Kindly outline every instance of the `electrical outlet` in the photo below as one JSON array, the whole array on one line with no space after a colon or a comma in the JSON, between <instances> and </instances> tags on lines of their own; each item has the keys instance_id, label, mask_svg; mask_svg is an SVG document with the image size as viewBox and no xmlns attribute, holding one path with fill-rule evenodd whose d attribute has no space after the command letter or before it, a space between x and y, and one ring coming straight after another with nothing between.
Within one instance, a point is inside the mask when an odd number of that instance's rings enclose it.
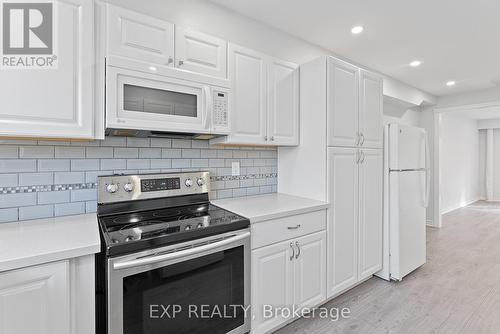
<instances>
[{"instance_id":1,"label":"electrical outlet","mask_svg":"<svg viewBox=\"0 0 500 334\"><path fill-rule=\"evenodd\" d=\"M232 176L239 176L240 174L240 162L232 162Z\"/></svg>"}]
</instances>

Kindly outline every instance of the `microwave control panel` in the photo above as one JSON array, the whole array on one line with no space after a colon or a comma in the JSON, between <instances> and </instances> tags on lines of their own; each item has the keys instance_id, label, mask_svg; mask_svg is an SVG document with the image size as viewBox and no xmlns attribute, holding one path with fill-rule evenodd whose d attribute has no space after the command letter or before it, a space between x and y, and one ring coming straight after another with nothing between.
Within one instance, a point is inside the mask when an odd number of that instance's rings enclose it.
<instances>
[{"instance_id":1,"label":"microwave control panel","mask_svg":"<svg viewBox=\"0 0 500 334\"><path fill-rule=\"evenodd\" d=\"M213 91L213 109L214 125L217 126L224 126L224 127L228 125L228 93L220 91Z\"/></svg>"}]
</instances>

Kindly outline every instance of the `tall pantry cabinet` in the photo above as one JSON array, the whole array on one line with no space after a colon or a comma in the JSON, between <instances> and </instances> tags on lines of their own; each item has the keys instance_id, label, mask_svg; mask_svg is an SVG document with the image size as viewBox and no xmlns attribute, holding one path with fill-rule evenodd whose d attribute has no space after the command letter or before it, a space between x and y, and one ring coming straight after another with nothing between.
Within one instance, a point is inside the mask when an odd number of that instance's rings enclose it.
<instances>
[{"instance_id":1,"label":"tall pantry cabinet","mask_svg":"<svg viewBox=\"0 0 500 334\"><path fill-rule=\"evenodd\" d=\"M301 66L300 99L300 146L296 148L279 148L278 192L280 192L329 201L331 206L328 213L327 238L327 297L332 298L364 281L382 268L382 199L383 169L382 78L378 75L332 57L322 57Z\"/></svg>"}]
</instances>

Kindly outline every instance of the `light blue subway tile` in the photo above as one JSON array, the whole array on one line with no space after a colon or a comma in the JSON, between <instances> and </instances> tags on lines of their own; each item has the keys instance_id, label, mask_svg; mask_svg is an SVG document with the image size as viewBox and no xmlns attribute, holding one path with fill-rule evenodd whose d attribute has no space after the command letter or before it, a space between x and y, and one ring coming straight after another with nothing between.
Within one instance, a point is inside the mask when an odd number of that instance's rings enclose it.
<instances>
[{"instance_id":1,"label":"light blue subway tile","mask_svg":"<svg viewBox=\"0 0 500 334\"><path fill-rule=\"evenodd\" d=\"M254 159L254 166L266 166L266 160L264 159Z\"/></svg>"},{"instance_id":2,"label":"light blue subway tile","mask_svg":"<svg viewBox=\"0 0 500 334\"><path fill-rule=\"evenodd\" d=\"M0 223L13 222L18 220L18 208L10 208L6 209L0 209Z\"/></svg>"},{"instance_id":3,"label":"light blue subway tile","mask_svg":"<svg viewBox=\"0 0 500 334\"><path fill-rule=\"evenodd\" d=\"M204 168L209 166L208 159L192 159L191 162L191 166L195 168Z\"/></svg>"},{"instance_id":4,"label":"light blue subway tile","mask_svg":"<svg viewBox=\"0 0 500 334\"><path fill-rule=\"evenodd\" d=\"M277 178L271 177L267 178L266 179L266 185L273 185L277 184Z\"/></svg>"},{"instance_id":5,"label":"light blue subway tile","mask_svg":"<svg viewBox=\"0 0 500 334\"><path fill-rule=\"evenodd\" d=\"M272 192L275 193L277 192L277 185L272 185Z\"/></svg>"},{"instance_id":6,"label":"light blue subway tile","mask_svg":"<svg viewBox=\"0 0 500 334\"><path fill-rule=\"evenodd\" d=\"M225 167L232 167L232 163L235 162L240 162L240 160L236 159L225 159ZM241 163L240 164L241 166Z\"/></svg>"},{"instance_id":7,"label":"light blue subway tile","mask_svg":"<svg viewBox=\"0 0 500 334\"><path fill-rule=\"evenodd\" d=\"M73 184L84 183L85 181L85 173L83 172L57 172L55 173L54 174L54 183L57 184Z\"/></svg>"},{"instance_id":8,"label":"light blue subway tile","mask_svg":"<svg viewBox=\"0 0 500 334\"><path fill-rule=\"evenodd\" d=\"M138 158L138 148L114 148L114 157L117 158Z\"/></svg>"},{"instance_id":9,"label":"light blue subway tile","mask_svg":"<svg viewBox=\"0 0 500 334\"><path fill-rule=\"evenodd\" d=\"M232 150L217 150L217 157L219 158L223 158L228 159L226 158L231 158L233 157L233 153Z\"/></svg>"},{"instance_id":10,"label":"light blue subway tile","mask_svg":"<svg viewBox=\"0 0 500 334\"><path fill-rule=\"evenodd\" d=\"M39 192L38 195L38 204L48 204L61 203L65 203L70 201L70 191L68 190L66 191L61 191Z\"/></svg>"},{"instance_id":11,"label":"light blue subway tile","mask_svg":"<svg viewBox=\"0 0 500 334\"><path fill-rule=\"evenodd\" d=\"M257 186L265 186L266 184L266 179L264 178L260 178L258 179L254 179L254 185Z\"/></svg>"},{"instance_id":12,"label":"light blue subway tile","mask_svg":"<svg viewBox=\"0 0 500 334\"><path fill-rule=\"evenodd\" d=\"M86 213L93 213L97 211L97 201L87 201L86 203L86 207L85 209Z\"/></svg>"},{"instance_id":13,"label":"light blue subway tile","mask_svg":"<svg viewBox=\"0 0 500 334\"><path fill-rule=\"evenodd\" d=\"M260 157L263 158L274 158L276 153L275 151L261 151L260 153Z\"/></svg>"},{"instance_id":14,"label":"light blue subway tile","mask_svg":"<svg viewBox=\"0 0 500 334\"><path fill-rule=\"evenodd\" d=\"M150 174L161 173L161 169L148 169L144 170L138 170L138 174Z\"/></svg>"},{"instance_id":15,"label":"light blue subway tile","mask_svg":"<svg viewBox=\"0 0 500 334\"><path fill-rule=\"evenodd\" d=\"M71 201L73 202L86 201L90 201L97 200L97 189L82 189L78 190L71 190Z\"/></svg>"},{"instance_id":16,"label":"light blue subway tile","mask_svg":"<svg viewBox=\"0 0 500 334\"><path fill-rule=\"evenodd\" d=\"M114 154L113 149L112 147L87 147L86 150L86 157L89 158L113 158Z\"/></svg>"},{"instance_id":17,"label":"light blue subway tile","mask_svg":"<svg viewBox=\"0 0 500 334\"><path fill-rule=\"evenodd\" d=\"M52 146L20 146L19 150L19 154L20 158L26 159L27 158L48 158L46 159L54 158L54 147Z\"/></svg>"},{"instance_id":18,"label":"light blue subway tile","mask_svg":"<svg viewBox=\"0 0 500 334\"><path fill-rule=\"evenodd\" d=\"M149 138L141 138L127 137L127 147L150 147L150 142Z\"/></svg>"},{"instance_id":19,"label":"light blue subway tile","mask_svg":"<svg viewBox=\"0 0 500 334\"><path fill-rule=\"evenodd\" d=\"M191 140L183 139L172 139L172 147L175 148L191 148L192 146L192 142Z\"/></svg>"},{"instance_id":20,"label":"light blue subway tile","mask_svg":"<svg viewBox=\"0 0 500 334\"><path fill-rule=\"evenodd\" d=\"M213 190L219 190L224 189L225 181L212 181L210 184L210 189Z\"/></svg>"},{"instance_id":21,"label":"light blue subway tile","mask_svg":"<svg viewBox=\"0 0 500 334\"><path fill-rule=\"evenodd\" d=\"M130 170L124 169L126 170L115 170L114 169L113 174L118 175L127 175L138 174L138 170Z\"/></svg>"},{"instance_id":22,"label":"light blue subway tile","mask_svg":"<svg viewBox=\"0 0 500 334\"><path fill-rule=\"evenodd\" d=\"M152 159L151 162L151 168L161 168L159 169L171 168L171 159Z\"/></svg>"},{"instance_id":23,"label":"light blue subway tile","mask_svg":"<svg viewBox=\"0 0 500 334\"><path fill-rule=\"evenodd\" d=\"M102 141L96 140L92 141L72 141L70 142L71 146L76 146L83 147L81 146L88 147L93 147L100 146L100 142Z\"/></svg>"},{"instance_id":24,"label":"light blue subway tile","mask_svg":"<svg viewBox=\"0 0 500 334\"><path fill-rule=\"evenodd\" d=\"M69 171L70 169L70 161L68 160L50 159L48 160L38 160L38 171L42 172L45 171Z\"/></svg>"},{"instance_id":25,"label":"light blue subway tile","mask_svg":"<svg viewBox=\"0 0 500 334\"><path fill-rule=\"evenodd\" d=\"M232 175L232 168L217 168L217 176L228 176Z\"/></svg>"},{"instance_id":26,"label":"light blue subway tile","mask_svg":"<svg viewBox=\"0 0 500 334\"><path fill-rule=\"evenodd\" d=\"M162 157L162 153L160 148L140 148L139 151L139 158L154 158L152 159L160 158Z\"/></svg>"},{"instance_id":27,"label":"light blue subway tile","mask_svg":"<svg viewBox=\"0 0 500 334\"><path fill-rule=\"evenodd\" d=\"M233 158L238 159L243 159L247 158L247 152L243 150L234 150L233 153Z\"/></svg>"},{"instance_id":28,"label":"light blue subway tile","mask_svg":"<svg viewBox=\"0 0 500 334\"><path fill-rule=\"evenodd\" d=\"M162 158L173 158L171 159L177 158L181 158L182 154L180 149L162 149Z\"/></svg>"},{"instance_id":29,"label":"light blue subway tile","mask_svg":"<svg viewBox=\"0 0 500 334\"><path fill-rule=\"evenodd\" d=\"M213 149L208 149L204 150L201 150L200 155L201 158L216 158L217 156L217 150Z\"/></svg>"},{"instance_id":30,"label":"light blue subway tile","mask_svg":"<svg viewBox=\"0 0 500 334\"><path fill-rule=\"evenodd\" d=\"M217 198L220 199L227 198L231 198L233 195L233 189L226 189L224 190L218 190L217 193Z\"/></svg>"},{"instance_id":31,"label":"light blue subway tile","mask_svg":"<svg viewBox=\"0 0 500 334\"><path fill-rule=\"evenodd\" d=\"M182 158L200 158L200 149L182 149Z\"/></svg>"},{"instance_id":32,"label":"light blue subway tile","mask_svg":"<svg viewBox=\"0 0 500 334\"><path fill-rule=\"evenodd\" d=\"M111 171L88 171L90 172L85 172L85 182L88 183L97 183L98 181L98 176L108 175L112 175L114 173Z\"/></svg>"},{"instance_id":33,"label":"light blue subway tile","mask_svg":"<svg viewBox=\"0 0 500 334\"><path fill-rule=\"evenodd\" d=\"M254 165L254 159L241 159L240 163L240 167L253 167Z\"/></svg>"},{"instance_id":34,"label":"light blue subway tile","mask_svg":"<svg viewBox=\"0 0 500 334\"><path fill-rule=\"evenodd\" d=\"M247 169L247 174L245 175L259 174L260 172L260 168L258 167L247 167L249 168L245 168Z\"/></svg>"},{"instance_id":35,"label":"light blue subway tile","mask_svg":"<svg viewBox=\"0 0 500 334\"><path fill-rule=\"evenodd\" d=\"M247 153L247 157L250 158L258 158L260 157L260 153L259 151L249 150L244 151Z\"/></svg>"},{"instance_id":36,"label":"light blue subway tile","mask_svg":"<svg viewBox=\"0 0 500 334\"><path fill-rule=\"evenodd\" d=\"M150 147L171 147L172 143L171 139L167 138L151 138L150 143Z\"/></svg>"},{"instance_id":37,"label":"light blue subway tile","mask_svg":"<svg viewBox=\"0 0 500 334\"><path fill-rule=\"evenodd\" d=\"M53 217L54 213L54 209L53 205L37 205L39 206L35 206L23 207L19 208L19 220L23 220L38 219L44 218Z\"/></svg>"},{"instance_id":38,"label":"light blue subway tile","mask_svg":"<svg viewBox=\"0 0 500 334\"><path fill-rule=\"evenodd\" d=\"M60 147L56 147L55 150L55 157L58 158L74 159L81 158L85 158L85 148L83 147L68 147L62 146Z\"/></svg>"},{"instance_id":39,"label":"light blue subway tile","mask_svg":"<svg viewBox=\"0 0 500 334\"><path fill-rule=\"evenodd\" d=\"M225 181L225 187L226 189L233 188L238 188L239 186L239 180L227 180L229 181Z\"/></svg>"},{"instance_id":40,"label":"light blue subway tile","mask_svg":"<svg viewBox=\"0 0 500 334\"><path fill-rule=\"evenodd\" d=\"M247 196L251 196L260 194L260 187L249 187L251 188L247 188Z\"/></svg>"},{"instance_id":41,"label":"light blue subway tile","mask_svg":"<svg viewBox=\"0 0 500 334\"><path fill-rule=\"evenodd\" d=\"M19 156L19 148L18 146L14 146L0 145L0 159L11 158L17 159Z\"/></svg>"},{"instance_id":42,"label":"light blue subway tile","mask_svg":"<svg viewBox=\"0 0 500 334\"><path fill-rule=\"evenodd\" d=\"M150 167L150 160L148 159L130 159L128 160L127 161L127 169L149 169Z\"/></svg>"},{"instance_id":43,"label":"light blue subway tile","mask_svg":"<svg viewBox=\"0 0 500 334\"><path fill-rule=\"evenodd\" d=\"M126 145L126 137L105 137L105 141L101 141L100 145L104 147L110 146L113 147L125 147Z\"/></svg>"},{"instance_id":44,"label":"light blue subway tile","mask_svg":"<svg viewBox=\"0 0 500 334\"><path fill-rule=\"evenodd\" d=\"M71 160L71 170L74 171L86 171L99 170L100 168L100 164L98 159L77 159L75 160Z\"/></svg>"},{"instance_id":45,"label":"light blue subway tile","mask_svg":"<svg viewBox=\"0 0 500 334\"><path fill-rule=\"evenodd\" d=\"M11 159L13 160L7 159L3 159L5 160L0 160L0 173L7 173L30 172L35 172L36 170L36 160L27 160Z\"/></svg>"},{"instance_id":46,"label":"light blue subway tile","mask_svg":"<svg viewBox=\"0 0 500 334\"><path fill-rule=\"evenodd\" d=\"M209 159L209 167L224 167L225 165L224 159Z\"/></svg>"},{"instance_id":47,"label":"light blue subway tile","mask_svg":"<svg viewBox=\"0 0 500 334\"><path fill-rule=\"evenodd\" d=\"M191 160L189 159L173 159L172 162L172 168L187 168L191 167Z\"/></svg>"},{"instance_id":48,"label":"light blue subway tile","mask_svg":"<svg viewBox=\"0 0 500 334\"><path fill-rule=\"evenodd\" d=\"M18 174L0 174L0 187L13 187L18 186Z\"/></svg>"},{"instance_id":49,"label":"light blue subway tile","mask_svg":"<svg viewBox=\"0 0 500 334\"><path fill-rule=\"evenodd\" d=\"M217 192L215 191L209 191L209 200L212 201L217 199Z\"/></svg>"},{"instance_id":50,"label":"light blue subway tile","mask_svg":"<svg viewBox=\"0 0 500 334\"><path fill-rule=\"evenodd\" d=\"M236 188L238 189L233 189L233 197L240 197L247 196L247 189L245 188Z\"/></svg>"},{"instance_id":51,"label":"light blue subway tile","mask_svg":"<svg viewBox=\"0 0 500 334\"><path fill-rule=\"evenodd\" d=\"M39 140L38 143L38 145L52 146L68 146L71 144L70 141L66 141L62 140L61 141L49 140Z\"/></svg>"},{"instance_id":52,"label":"light blue subway tile","mask_svg":"<svg viewBox=\"0 0 500 334\"><path fill-rule=\"evenodd\" d=\"M19 174L19 184L20 186L41 185L49 185L53 184L54 180L54 177L52 172L45 172L43 173L25 173Z\"/></svg>"},{"instance_id":53,"label":"light blue subway tile","mask_svg":"<svg viewBox=\"0 0 500 334\"><path fill-rule=\"evenodd\" d=\"M277 170L276 167L270 166L266 166L268 167L260 167L260 172L258 173L265 174L276 173Z\"/></svg>"},{"instance_id":54,"label":"light blue subway tile","mask_svg":"<svg viewBox=\"0 0 500 334\"><path fill-rule=\"evenodd\" d=\"M103 170L111 170L122 169L126 169L126 160L124 159L101 159L100 162L100 169Z\"/></svg>"},{"instance_id":55,"label":"light blue subway tile","mask_svg":"<svg viewBox=\"0 0 500 334\"><path fill-rule=\"evenodd\" d=\"M277 166L277 159L265 159L265 166Z\"/></svg>"},{"instance_id":56,"label":"light blue subway tile","mask_svg":"<svg viewBox=\"0 0 500 334\"><path fill-rule=\"evenodd\" d=\"M204 149L209 147L209 142L206 140L192 140L192 148L200 148Z\"/></svg>"},{"instance_id":57,"label":"light blue subway tile","mask_svg":"<svg viewBox=\"0 0 500 334\"><path fill-rule=\"evenodd\" d=\"M261 186L259 189L259 193L262 194L271 193L272 191L272 187L270 186Z\"/></svg>"},{"instance_id":58,"label":"light blue subway tile","mask_svg":"<svg viewBox=\"0 0 500 334\"><path fill-rule=\"evenodd\" d=\"M240 180L240 187L252 187L254 184L254 180L252 179L242 179L244 180Z\"/></svg>"},{"instance_id":59,"label":"light blue subway tile","mask_svg":"<svg viewBox=\"0 0 500 334\"><path fill-rule=\"evenodd\" d=\"M54 208L54 214L55 216L59 216L76 215L85 213L85 202L76 202L74 203L73 203L56 204Z\"/></svg>"},{"instance_id":60,"label":"light blue subway tile","mask_svg":"<svg viewBox=\"0 0 500 334\"><path fill-rule=\"evenodd\" d=\"M0 139L0 145L37 145L37 141L35 140L25 140L19 139L21 140L4 139Z\"/></svg>"}]
</instances>

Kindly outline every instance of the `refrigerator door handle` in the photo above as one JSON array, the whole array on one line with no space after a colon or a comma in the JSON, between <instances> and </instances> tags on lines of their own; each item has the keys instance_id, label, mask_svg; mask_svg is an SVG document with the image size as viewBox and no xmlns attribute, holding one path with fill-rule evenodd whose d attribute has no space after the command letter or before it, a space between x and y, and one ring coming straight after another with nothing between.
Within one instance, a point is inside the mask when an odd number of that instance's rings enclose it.
<instances>
[{"instance_id":1,"label":"refrigerator door handle","mask_svg":"<svg viewBox=\"0 0 500 334\"><path fill-rule=\"evenodd\" d=\"M425 144L425 148L426 152L425 157L426 161L425 162L425 171L426 175L425 188L424 207L428 207L429 202L430 186L430 155L429 144L427 134L426 132L424 136Z\"/></svg>"}]
</instances>

